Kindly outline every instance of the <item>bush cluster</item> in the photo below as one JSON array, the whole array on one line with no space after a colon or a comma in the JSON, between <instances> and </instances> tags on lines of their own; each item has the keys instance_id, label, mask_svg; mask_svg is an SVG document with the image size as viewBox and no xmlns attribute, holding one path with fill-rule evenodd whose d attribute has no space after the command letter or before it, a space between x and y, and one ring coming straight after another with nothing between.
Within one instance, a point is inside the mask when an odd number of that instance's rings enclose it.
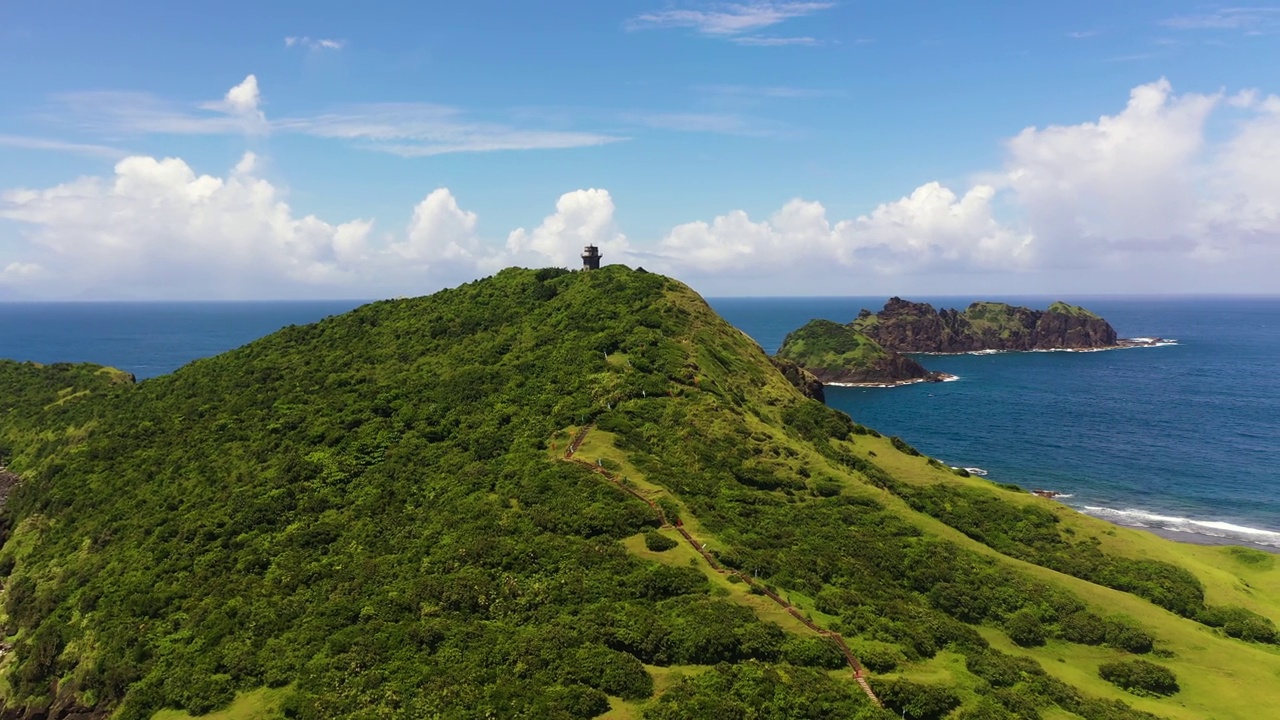
<instances>
[{"instance_id":1,"label":"bush cluster","mask_svg":"<svg viewBox=\"0 0 1280 720\"><path fill-rule=\"evenodd\" d=\"M1177 693L1180 689L1175 674L1166 667L1142 659L1132 659L1101 664L1098 671L1100 677L1115 685L1133 693L1165 696Z\"/></svg>"}]
</instances>

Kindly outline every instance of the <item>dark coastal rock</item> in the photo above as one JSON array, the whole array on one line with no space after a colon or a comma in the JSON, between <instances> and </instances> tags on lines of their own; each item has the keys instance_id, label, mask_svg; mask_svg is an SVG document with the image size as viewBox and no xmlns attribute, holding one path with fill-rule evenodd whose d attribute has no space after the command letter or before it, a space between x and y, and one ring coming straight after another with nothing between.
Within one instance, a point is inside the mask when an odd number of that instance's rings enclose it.
<instances>
[{"instance_id":1,"label":"dark coastal rock","mask_svg":"<svg viewBox=\"0 0 1280 720\"><path fill-rule=\"evenodd\" d=\"M1082 308L1058 302L1043 311L1001 303L985 302L972 303L963 313L953 309L936 310L928 303L917 303L893 297L878 314L863 310L851 326L872 338L887 350L916 353L958 353L982 351L1013 351L1110 348L1118 346L1116 331L1104 319Z\"/></svg>"},{"instance_id":2,"label":"dark coastal rock","mask_svg":"<svg viewBox=\"0 0 1280 720\"><path fill-rule=\"evenodd\" d=\"M11 472L6 469L0 468L0 510L3 510L12 491L22 480L18 475Z\"/></svg>"},{"instance_id":3,"label":"dark coastal rock","mask_svg":"<svg viewBox=\"0 0 1280 720\"><path fill-rule=\"evenodd\" d=\"M794 362L776 357L771 357L770 361L783 375L788 381L807 397L825 403L825 394L822 382L813 374Z\"/></svg>"}]
</instances>

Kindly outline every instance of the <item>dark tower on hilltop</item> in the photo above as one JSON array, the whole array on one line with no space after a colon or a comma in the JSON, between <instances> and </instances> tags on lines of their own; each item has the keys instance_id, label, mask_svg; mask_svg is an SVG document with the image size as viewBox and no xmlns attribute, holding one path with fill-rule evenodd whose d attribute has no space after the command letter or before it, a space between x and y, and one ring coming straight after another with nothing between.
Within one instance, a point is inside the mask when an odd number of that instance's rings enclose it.
<instances>
[{"instance_id":1,"label":"dark tower on hilltop","mask_svg":"<svg viewBox=\"0 0 1280 720\"><path fill-rule=\"evenodd\" d=\"M583 270L598 270L600 267L600 263L602 256L596 246L592 245L587 245L581 255L583 262Z\"/></svg>"}]
</instances>

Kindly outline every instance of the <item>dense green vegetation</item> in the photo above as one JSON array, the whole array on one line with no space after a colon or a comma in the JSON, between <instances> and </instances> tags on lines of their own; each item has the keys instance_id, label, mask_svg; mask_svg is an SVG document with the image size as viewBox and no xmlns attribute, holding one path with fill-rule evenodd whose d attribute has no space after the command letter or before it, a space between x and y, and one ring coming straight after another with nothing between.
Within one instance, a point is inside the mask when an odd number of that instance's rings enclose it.
<instances>
[{"instance_id":1,"label":"dense green vegetation","mask_svg":"<svg viewBox=\"0 0 1280 720\"><path fill-rule=\"evenodd\" d=\"M237 350L136 385L100 367L0 363L0 453L24 477L3 511L3 626L14 651L0 660L0 695L9 713L48 708L55 719L78 707L140 720L168 707L197 716L272 687L270 712L293 718L441 717L866 718L910 717L1143 719L1157 716L1121 701L1088 663L1061 664L1085 673L1066 682L1052 659L1019 654L1102 652L1115 661L1160 649L1179 625L1131 610L1122 616L1094 596L1098 586L1046 571L1065 552L1022 506L987 506L979 495L933 495L898 475L904 462L968 482L798 392L750 340L727 325L687 288L662 276L612 267L590 273L514 270L426 298L372 304L340 317L282 331ZM1240 607L1207 603L1195 574L1167 562L1132 570L1135 560L1093 544L1093 581L1159 602L1205 621L1204 647L1259 648L1228 636L1259 640L1269 619ZM643 503L582 466L558 460L578 427L596 425L580 456L614 472L694 533L721 563L757 578L817 623L843 634L868 668L888 710L875 708L857 686L835 647L747 585L714 572ZM978 507L1013 519L964 519ZM1143 705L1181 719L1179 705ZM958 657L944 675L918 675Z\"/></svg>"},{"instance_id":2,"label":"dense green vegetation","mask_svg":"<svg viewBox=\"0 0 1280 720\"><path fill-rule=\"evenodd\" d=\"M849 326L826 320L816 319L787 334L777 354L778 358L792 362L811 373L824 382L857 383L883 383L925 378L929 373L915 361L898 353L886 350L874 340Z\"/></svg>"},{"instance_id":3,"label":"dense green vegetation","mask_svg":"<svg viewBox=\"0 0 1280 720\"><path fill-rule=\"evenodd\" d=\"M1180 689L1174 673L1161 665L1138 659L1103 664L1099 668L1100 677L1130 692L1166 695L1177 693Z\"/></svg>"},{"instance_id":4,"label":"dense green vegetation","mask_svg":"<svg viewBox=\"0 0 1280 720\"><path fill-rule=\"evenodd\" d=\"M977 489L938 485L921 488L890 481L888 487L905 498L912 506L941 520L1000 552L1109 587L1133 593L1171 611L1215 627L1222 627L1229 636L1252 641L1280 644L1280 634L1271 620L1242 607L1214 607L1206 605L1203 585L1192 573L1174 564L1157 560L1131 558L1104 553L1096 540L1073 540L1060 531L1058 516L1041 507L1014 504L994 494Z\"/></svg>"}]
</instances>

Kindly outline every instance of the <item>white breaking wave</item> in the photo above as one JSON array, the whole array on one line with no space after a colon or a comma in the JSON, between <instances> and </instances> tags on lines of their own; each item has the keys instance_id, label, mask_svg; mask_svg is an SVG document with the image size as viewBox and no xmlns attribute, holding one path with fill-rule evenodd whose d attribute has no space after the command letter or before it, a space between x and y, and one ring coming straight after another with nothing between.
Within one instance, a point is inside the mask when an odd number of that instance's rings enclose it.
<instances>
[{"instance_id":1,"label":"white breaking wave","mask_svg":"<svg viewBox=\"0 0 1280 720\"><path fill-rule=\"evenodd\" d=\"M1175 346L1179 344L1176 339L1135 337L1121 340L1120 342L1133 344L1122 344L1110 347L1088 348L1066 348L1021 350L1008 350L990 349L964 352L959 354L979 356L1025 352L1036 353L1083 353L1104 352L1118 350L1153 348ZM918 353L926 355L946 355L954 353Z\"/></svg>"},{"instance_id":2,"label":"white breaking wave","mask_svg":"<svg viewBox=\"0 0 1280 720\"><path fill-rule=\"evenodd\" d=\"M826 382L822 384L828 386L852 388L894 388L931 382L928 378L918 378L914 379L886 383L856 383ZM940 382L952 382L962 379L958 376L952 375L944 375Z\"/></svg>"},{"instance_id":3,"label":"white breaking wave","mask_svg":"<svg viewBox=\"0 0 1280 720\"><path fill-rule=\"evenodd\" d=\"M1261 545L1280 547L1280 532L1243 526L1221 521L1201 520L1161 515L1137 509L1118 510L1110 508L1091 506L1083 506L1082 512L1121 525L1149 528L1156 528L1169 531L1190 533L1234 540Z\"/></svg>"}]
</instances>

